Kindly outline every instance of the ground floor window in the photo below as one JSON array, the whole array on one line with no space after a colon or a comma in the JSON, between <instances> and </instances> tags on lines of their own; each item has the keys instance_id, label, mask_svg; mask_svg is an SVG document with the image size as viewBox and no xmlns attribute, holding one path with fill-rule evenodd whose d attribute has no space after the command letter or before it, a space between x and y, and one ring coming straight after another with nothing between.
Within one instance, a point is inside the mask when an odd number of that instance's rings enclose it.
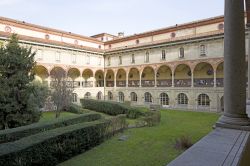
<instances>
[{"instance_id":1,"label":"ground floor window","mask_svg":"<svg viewBox=\"0 0 250 166\"><path fill-rule=\"evenodd\" d=\"M206 94L200 94L198 97L198 106L209 106L210 104L210 100L208 95Z\"/></svg>"},{"instance_id":2,"label":"ground floor window","mask_svg":"<svg viewBox=\"0 0 250 166\"><path fill-rule=\"evenodd\" d=\"M150 103L152 102L152 95L148 92L147 91L144 95L144 101Z\"/></svg>"},{"instance_id":3,"label":"ground floor window","mask_svg":"<svg viewBox=\"0 0 250 166\"><path fill-rule=\"evenodd\" d=\"M133 102L137 102L137 94L134 92L132 92L130 96L131 96L131 101Z\"/></svg>"},{"instance_id":4,"label":"ground floor window","mask_svg":"<svg viewBox=\"0 0 250 166\"><path fill-rule=\"evenodd\" d=\"M108 100L113 100L113 96L112 92L109 91L108 94Z\"/></svg>"},{"instance_id":5,"label":"ground floor window","mask_svg":"<svg viewBox=\"0 0 250 166\"><path fill-rule=\"evenodd\" d=\"M90 99L91 95L91 93L90 92L86 92L84 96L85 99Z\"/></svg>"},{"instance_id":6,"label":"ground floor window","mask_svg":"<svg viewBox=\"0 0 250 166\"><path fill-rule=\"evenodd\" d=\"M72 93L72 100L73 102L77 102L77 94L76 93Z\"/></svg>"},{"instance_id":7,"label":"ground floor window","mask_svg":"<svg viewBox=\"0 0 250 166\"><path fill-rule=\"evenodd\" d=\"M102 92L98 92L97 95L97 100L101 100L102 98Z\"/></svg>"},{"instance_id":8,"label":"ground floor window","mask_svg":"<svg viewBox=\"0 0 250 166\"><path fill-rule=\"evenodd\" d=\"M187 105L188 103L188 98L186 94L182 93L181 93L179 94L178 95L178 104L181 105Z\"/></svg>"},{"instance_id":9,"label":"ground floor window","mask_svg":"<svg viewBox=\"0 0 250 166\"><path fill-rule=\"evenodd\" d=\"M120 102L124 102L124 93L123 92L119 92L118 95L118 101Z\"/></svg>"},{"instance_id":10,"label":"ground floor window","mask_svg":"<svg viewBox=\"0 0 250 166\"><path fill-rule=\"evenodd\" d=\"M161 93L160 96L160 104L163 105L169 105L169 98L167 94L165 93Z\"/></svg>"}]
</instances>

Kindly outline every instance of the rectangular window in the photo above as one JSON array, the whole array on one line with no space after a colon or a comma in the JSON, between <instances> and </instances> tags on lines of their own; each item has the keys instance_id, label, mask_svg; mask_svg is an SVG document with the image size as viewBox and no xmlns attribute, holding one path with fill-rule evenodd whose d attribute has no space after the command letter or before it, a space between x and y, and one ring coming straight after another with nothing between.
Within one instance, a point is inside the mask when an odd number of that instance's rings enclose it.
<instances>
[{"instance_id":1,"label":"rectangular window","mask_svg":"<svg viewBox=\"0 0 250 166\"><path fill-rule=\"evenodd\" d=\"M61 53L58 51L56 52L55 53L55 60L58 62L60 62Z\"/></svg>"},{"instance_id":2,"label":"rectangular window","mask_svg":"<svg viewBox=\"0 0 250 166\"><path fill-rule=\"evenodd\" d=\"M145 61L146 63L149 62L149 52L147 51L145 55Z\"/></svg>"},{"instance_id":3,"label":"rectangular window","mask_svg":"<svg viewBox=\"0 0 250 166\"><path fill-rule=\"evenodd\" d=\"M204 45L200 45L200 56L205 56L206 54L206 46Z\"/></svg>"},{"instance_id":4,"label":"rectangular window","mask_svg":"<svg viewBox=\"0 0 250 166\"><path fill-rule=\"evenodd\" d=\"M184 58L184 48L182 46L179 51L179 58Z\"/></svg>"},{"instance_id":5,"label":"rectangular window","mask_svg":"<svg viewBox=\"0 0 250 166\"><path fill-rule=\"evenodd\" d=\"M162 53L161 60L166 60L166 51L164 50L162 50Z\"/></svg>"},{"instance_id":6,"label":"rectangular window","mask_svg":"<svg viewBox=\"0 0 250 166\"><path fill-rule=\"evenodd\" d=\"M43 58L43 51L40 49L38 49L36 53L37 60L42 60Z\"/></svg>"},{"instance_id":7,"label":"rectangular window","mask_svg":"<svg viewBox=\"0 0 250 166\"><path fill-rule=\"evenodd\" d=\"M97 64L101 65L102 59L103 58L99 58L99 63Z\"/></svg>"},{"instance_id":8,"label":"rectangular window","mask_svg":"<svg viewBox=\"0 0 250 166\"><path fill-rule=\"evenodd\" d=\"M88 54L86 57L86 64L90 64L90 56Z\"/></svg>"},{"instance_id":9,"label":"rectangular window","mask_svg":"<svg viewBox=\"0 0 250 166\"><path fill-rule=\"evenodd\" d=\"M119 56L119 65L123 64L122 63L122 56Z\"/></svg>"},{"instance_id":10,"label":"rectangular window","mask_svg":"<svg viewBox=\"0 0 250 166\"><path fill-rule=\"evenodd\" d=\"M72 54L71 56L73 57L71 57L72 63L76 63L76 54Z\"/></svg>"},{"instance_id":11,"label":"rectangular window","mask_svg":"<svg viewBox=\"0 0 250 166\"><path fill-rule=\"evenodd\" d=\"M131 63L134 64L135 62L135 57L133 53L131 56Z\"/></svg>"},{"instance_id":12,"label":"rectangular window","mask_svg":"<svg viewBox=\"0 0 250 166\"><path fill-rule=\"evenodd\" d=\"M106 65L110 66L111 64L111 57L108 57L108 64Z\"/></svg>"}]
</instances>

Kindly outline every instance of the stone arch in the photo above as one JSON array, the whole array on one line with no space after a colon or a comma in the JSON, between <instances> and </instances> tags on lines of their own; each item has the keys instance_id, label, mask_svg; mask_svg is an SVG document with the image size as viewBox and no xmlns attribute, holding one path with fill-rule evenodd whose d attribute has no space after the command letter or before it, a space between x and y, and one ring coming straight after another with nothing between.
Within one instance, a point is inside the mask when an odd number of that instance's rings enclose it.
<instances>
[{"instance_id":1,"label":"stone arch","mask_svg":"<svg viewBox=\"0 0 250 166\"><path fill-rule=\"evenodd\" d=\"M97 70L95 73L96 87L104 87L104 72L101 70Z\"/></svg>"},{"instance_id":2,"label":"stone arch","mask_svg":"<svg viewBox=\"0 0 250 166\"><path fill-rule=\"evenodd\" d=\"M219 63L216 69L216 86L219 87L223 87L224 85L224 62L220 62L222 63Z\"/></svg>"},{"instance_id":3,"label":"stone arch","mask_svg":"<svg viewBox=\"0 0 250 166\"><path fill-rule=\"evenodd\" d=\"M119 102L123 103L124 101L124 99L125 97L123 92L118 92L118 102Z\"/></svg>"},{"instance_id":4,"label":"stone arch","mask_svg":"<svg viewBox=\"0 0 250 166\"><path fill-rule=\"evenodd\" d=\"M181 64L177 65L174 71L174 83L175 87L190 87L191 85L191 69L189 65L185 64Z\"/></svg>"},{"instance_id":5,"label":"stone arch","mask_svg":"<svg viewBox=\"0 0 250 166\"><path fill-rule=\"evenodd\" d=\"M148 66L144 68L141 75L142 85L142 87L154 87L155 83L155 73L154 69L150 66Z\"/></svg>"},{"instance_id":6,"label":"stone arch","mask_svg":"<svg viewBox=\"0 0 250 166\"><path fill-rule=\"evenodd\" d=\"M157 86L160 87L171 87L172 85L172 71L170 67L166 65L163 65L159 67L156 74L157 80Z\"/></svg>"},{"instance_id":7,"label":"stone arch","mask_svg":"<svg viewBox=\"0 0 250 166\"><path fill-rule=\"evenodd\" d=\"M118 70L116 74L116 86L119 87L126 87L126 71L123 69L118 69Z\"/></svg>"},{"instance_id":8,"label":"stone arch","mask_svg":"<svg viewBox=\"0 0 250 166\"><path fill-rule=\"evenodd\" d=\"M114 71L110 69L108 69L106 73L106 86L109 87L114 87Z\"/></svg>"},{"instance_id":9,"label":"stone arch","mask_svg":"<svg viewBox=\"0 0 250 166\"><path fill-rule=\"evenodd\" d=\"M61 67L57 66L51 69L53 70L50 71L50 75L52 78L59 77L66 77L66 71Z\"/></svg>"},{"instance_id":10,"label":"stone arch","mask_svg":"<svg viewBox=\"0 0 250 166\"><path fill-rule=\"evenodd\" d=\"M108 100L113 100L113 95L111 91L108 91Z\"/></svg>"},{"instance_id":11,"label":"stone arch","mask_svg":"<svg viewBox=\"0 0 250 166\"><path fill-rule=\"evenodd\" d=\"M90 69L85 69L84 71L83 69L82 76L84 80L82 83L83 87L93 87L94 80L93 76L94 78L93 71Z\"/></svg>"},{"instance_id":12,"label":"stone arch","mask_svg":"<svg viewBox=\"0 0 250 166\"><path fill-rule=\"evenodd\" d=\"M68 78L70 78L72 80L74 88L79 88L81 84L80 71L76 68L70 68L67 73Z\"/></svg>"},{"instance_id":13,"label":"stone arch","mask_svg":"<svg viewBox=\"0 0 250 166\"><path fill-rule=\"evenodd\" d=\"M197 87L213 87L214 85L214 73L213 66L209 63L205 62L201 62L197 64L196 65L194 68L193 74L194 80L194 86Z\"/></svg>"},{"instance_id":14,"label":"stone arch","mask_svg":"<svg viewBox=\"0 0 250 166\"><path fill-rule=\"evenodd\" d=\"M138 69L136 68L132 68L129 70L128 77L128 86L131 87L139 87L140 81L140 73Z\"/></svg>"},{"instance_id":15,"label":"stone arch","mask_svg":"<svg viewBox=\"0 0 250 166\"><path fill-rule=\"evenodd\" d=\"M179 93L177 96L177 104L180 105L188 105L188 100L189 100L187 95L184 93Z\"/></svg>"},{"instance_id":16,"label":"stone arch","mask_svg":"<svg viewBox=\"0 0 250 166\"><path fill-rule=\"evenodd\" d=\"M102 100L103 99L103 95L101 91L99 91L96 96L97 100Z\"/></svg>"},{"instance_id":17,"label":"stone arch","mask_svg":"<svg viewBox=\"0 0 250 166\"><path fill-rule=\"evenodd\" d=\"M91 97L91 93L90 92L86 92L84 96L85 99L90 99Z\"/></svg>"},{"instance_id":18,"label":"stone arch","mask_svg":"<svg viewBox=\"0 0 250 166\"><path fill-rule=\"evenodd\" d=\"M47 68L41 65L36 65L38 66L35 66L34 70L35 76L35 80L38 80L43 83L47 83L47 80L49 76L49 73Z\"/></svg>"}]
</instances>

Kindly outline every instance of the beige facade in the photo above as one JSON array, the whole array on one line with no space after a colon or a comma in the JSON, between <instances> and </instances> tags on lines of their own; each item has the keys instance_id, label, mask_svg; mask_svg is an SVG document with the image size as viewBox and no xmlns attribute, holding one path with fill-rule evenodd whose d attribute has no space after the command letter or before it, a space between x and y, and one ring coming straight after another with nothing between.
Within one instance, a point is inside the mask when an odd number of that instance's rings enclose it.
<instances>
[{"instance_id":1,"label":"beige facade","mask_svg":"<svg viewBox=\"0 0 250 166\"><path fill-rule=\"evenodd\" d=\"M125 37L111 35L104 33L89 37L79 35L35 25L0 17L0 44L5 42L12 33L18 33L21 44L25 46L31 46L37 53L35 58L37 62L36 73L36 78L50 86L51 82L50 75L56 68L65 71L73 83L75 88L74 92L77 96L77 102L84 97L99 99L112 100L122 102L128 101L135 105L143 105L158 104L166 108L218 111L222 111L223 95L223 34L223 17L219 17L198 21L157 30Z\"/></svg>"}]
</instances>

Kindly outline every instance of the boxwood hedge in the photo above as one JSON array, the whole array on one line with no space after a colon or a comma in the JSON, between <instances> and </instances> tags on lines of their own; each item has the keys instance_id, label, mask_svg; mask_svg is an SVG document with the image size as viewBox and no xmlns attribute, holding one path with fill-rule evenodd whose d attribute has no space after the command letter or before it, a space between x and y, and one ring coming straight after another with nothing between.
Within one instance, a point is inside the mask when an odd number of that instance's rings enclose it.
<instances>
[{"instance_id":1,"label":"boxwood hedge","mask_svg":"<svg viewBox=\"0 0 250 166\"><path fill-rule=\"evenodd\" d=\"M47 131L32 135L13 142L4 143L0 145L0 165L9 166L34 166L32 165L41 166L47 165L45 166L55 165L70 158L75 155L83 152L103 142L105 138L110 132L114 132L112 127L113 123L110 119L102 119L96 121L90 122L80 123ZM122 120L114 120L120 123L124 123L125 116L115 117ZM123 124L116 125L121 127L113 129L119 131L125 125Z\"/></svg>"},{"instance_id":2,"label":"boxwood hedge","mask_svg":"<svg viewBox=\"0 0 250 166\"><path fill-rule=\"evenodd\" d=\"M54 129L60 127L66 126L83 122L85 122L97 120L101 118L101 115L94 113L87 113L85 114L79 115L77 116L69 117L61 119L56 119L52 121L48 122L42 122L36 123L29 125L11 129L8 129L0 131L0 143L8 142L17 140L24 137L38 133L44 131Z\"/></svg>"},{"instance_id":3,"label":"boxwood hedge","mask_svg":"<svg viewBox=\"0 0 250 166\"><path fill-rule=\"evenodd\" d=\"M144 114L138 109L137 108L128 106L121 103L107 101L103 101L90 99L81 99L81 103L83 107L84 108L92 110L99 112L105 113L106 114L115 116L116 115L122 114L126 114L128 118L134 119L139 117L139 116Z\"/></svg>"}]
</instances>

